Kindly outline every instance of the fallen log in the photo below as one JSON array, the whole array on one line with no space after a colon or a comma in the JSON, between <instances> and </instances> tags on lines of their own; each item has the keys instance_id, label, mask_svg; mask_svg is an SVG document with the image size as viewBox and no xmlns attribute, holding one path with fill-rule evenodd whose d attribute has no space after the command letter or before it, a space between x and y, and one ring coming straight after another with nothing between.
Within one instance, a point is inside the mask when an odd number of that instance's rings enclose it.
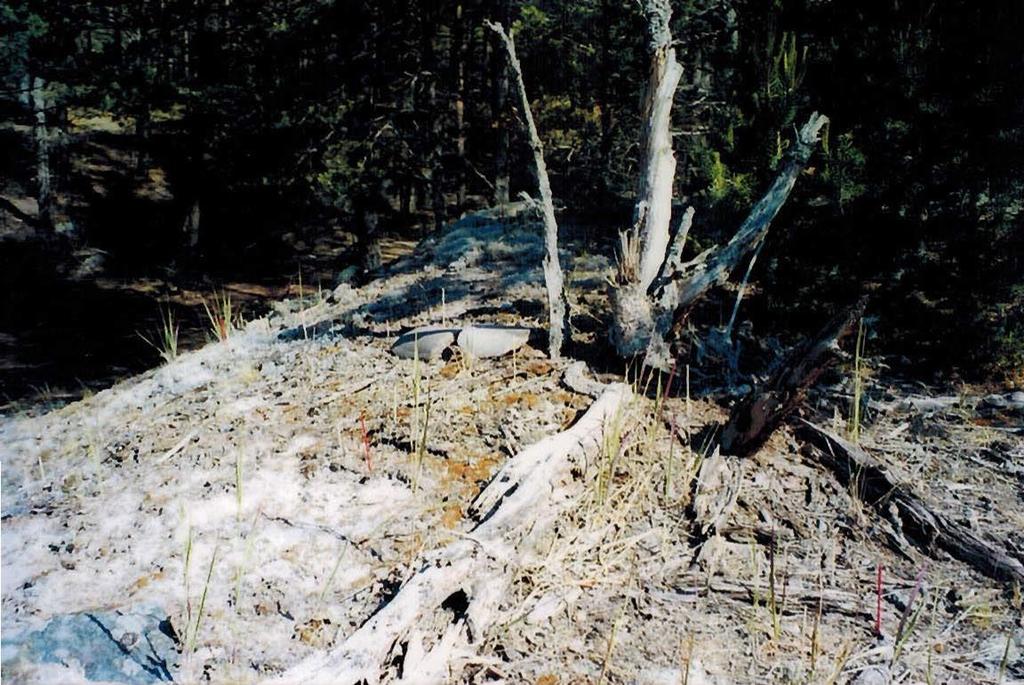
<instances>
[{"instance_id":1,"label":"fallen log","mask_svg":"<svg viewBox=\"0 0 1024 685\"><path fill-rule=\"evenodd\" d=\"M504 465L472 504L480 522L460 539L425 556L418 568L391 599L329 653L308 658L271 681L345 685L386 680L422 683L451 681L451 664L478 644L497 615L497 607L511 583L515 572L542 552L542 542L571 500L572 473L602 449L606 431L619 421L632 393L629 385L610 384L576 424L527 448Z\"/></svg>"},{"instance_id":2,"label":"fallen log","mask_svg":"<svg viewBox=\"0 0 1024 685\"><path fill-rule=\"evenodd\" d=\"M801 421L796 434L807 444L809 456L827 467L846 485L856 480L855 492L860 499L869 504L882 516L898 518L892 522L916 544L933 556L936 547L943 549L955 558L968 564L979 572L996 579L1024 583L1024 563L983 540L965 527L930 509L909 487L892 476L885 465L870 455L862 448L830 432L807 421Z\"/></svg>"},{"instance_id":3,"label":"fallen log","mask_svg":"<svg viewBox=\"0 0 1024 685\"><path fill-rule=\"evenodd\" d=\"M857 303L843 311L829 322L818 335L799 346L785 359L762 388L752 390L749 396L734 408L722 432L721 447L723 453L745 457L760 448L772 433L802 402L809 387L815 383L822 373L836 358L840 341L851 332L863 313L868 298L862 297Z\"/></svg>"}]
</instances>

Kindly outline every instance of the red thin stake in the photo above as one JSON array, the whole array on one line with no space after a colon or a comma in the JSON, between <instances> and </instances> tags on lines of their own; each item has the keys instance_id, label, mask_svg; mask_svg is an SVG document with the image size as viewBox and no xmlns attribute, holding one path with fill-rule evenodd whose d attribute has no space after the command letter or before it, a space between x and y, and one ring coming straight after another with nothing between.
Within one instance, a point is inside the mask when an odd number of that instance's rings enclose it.
<instances>
[{"instance_id":1,"label":"red thin stake","mask_svg":"<svg viewBox=\"0 0 1024 685\"><path fill-rule=\"evenodd\" d=\"M373 468L370 449L370 442L365 420L365 411L361 411L360 417L360 421L364 451L364 456L368 471L372 472Z\"/></svg>"},{"instance_id":2,"label":"red thin stake","mask_svg":"<svg viewBox=\"0 0 1024 685\"><path fill-rule=\"evenodd\" d=\"M882 637L882 598L883 576L883 566L878 562L876 577L876 611L875 632L877 636Z\"/></svg>"},{"instance_id":3,"label":"red thin stake","mask_svg":"<svg viewBox=\"0 0 1024 685\"><path fill-rule=\"evenodd\" d=\"M670 396L671 391L671 387L674 380L677 368L677 362L673 360L670 370L667 385L665 389L665 395L666 397Z\"/></svg>"}]
</instances>

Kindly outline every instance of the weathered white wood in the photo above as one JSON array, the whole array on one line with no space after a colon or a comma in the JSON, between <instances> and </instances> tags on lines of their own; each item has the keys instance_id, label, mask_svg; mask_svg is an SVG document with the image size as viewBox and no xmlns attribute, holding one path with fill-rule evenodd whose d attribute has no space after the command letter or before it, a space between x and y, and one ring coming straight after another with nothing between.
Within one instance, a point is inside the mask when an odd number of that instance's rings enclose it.
<instances>
[{"instance_id":1,"label":"weathered white wood","mask_svg":"<svg viewBox=\"0 0 1024 685\"><path fill-rule=\"evenodd\" d=\"M619 282L610 292L610 301L612 312L612 318L609 330L610 340L620 356L627 359L644 352L651 338L654 327L654 314L653 303L646 290L641 287L638 282Z\"/></svg>"},{"instance_id":2,"label":"weathered white wood","mask_svg":"<svg viewBox=\"0 0 1024 685\"><path fill-rule=\"evenodd\" d=\"M756 245L738 289L736 299L729 320L724 329L724 338L731 344L733 328L735 324L741 302L755 264L765 241L762 238Z\"/></svg>"},{"instance_id":3,"label":"weathered white wood","mask_svg":"<svg viewBox=\"0 0 1024 685\"><path fill-rule=\"evenodd\" d=\"M758 202L727 244L708 250L689 262L681 265L675 246L670 250L670 257L651 290L653 321L649 326L635 326L634 331L636 338L628 341L628 346L617 346L618 350L629 349L635 353L646 348L645 365L664 370L669 370L671 357L667 341L673 326L711 288L725 283L740 261L763 241L773 220L787 199L820 138L820 132L828 121L828 117L814 112L799 131L791 153L769 189Z\"/></svg>"},{"instance_id":4,"label":"weathered white wood","mask_svg":"<svg viewBox=\"0 0 1024 685\"><path fill-rule=\"evenodd\" d=\"M676 59L670 27L671 7L669 0L647 0L644 5L648 31L651 60L643 107L644 132L643 141L644 156L634 216L634 227L621 235L620 266L617 281L610 294L612 312L611 341L621 357L629 358L643 352L652 338L657 314L649 292L663 270L670 252L681 254L681 241L678 249L669 249L674 177L676 166L671 134L671 113L675 95L683 70ZM685 229L676 232L684 240L689 223Z\"/></svg>"},{"instance_id":5,"label":"weathered white wood","mask_svg":"<svg viewBox=\"0 0 1024 685\"><path fill-rule=\"evenodd\" d=\"M622 419L622 413L632 394L629 385L611 384L572 428L537 442L506 463L473 504L483 519L468 535L426 556L395 596L334 650L307 659L268 682L287 683L298 682L337 685L380 682L383 676L394 680L396 659L401 662L400 643L409 642L408 656L416 663L402 663L405 683L450 682L449 670L454 660L480 642L497 615L498 605L517 569L541 552L540 542L548 535L552 525L572 500L569 494L573 468L591 461L603 446L605 433ZM469 600L466 620L449 622L434 635L425 633L445 599L461 589Z\"/></svg>"},{"instance_id":6,"label":"weathered white wood","mask_svg":"<svg viewBox=\"0 0 1024 685\"><path fill-rule=\"evenodd\" d=\"M670 345L670 335L674 325L678 292L678 286L672 276L680 272L685 266L682 262L682 251L693 221L694 208L689 206L684 214L668 254L657 284L656 296L651 294L652 320L648 327L649 335L638 338L635 342L638 354L646 345L645 364L663 371L669 371L672 365L672 355Z\"/></svg>"},{"instance_id":7,"label":"weathered white wood","mask_svg":"<svg viewBox=\"0 0 1024 685\"><path fill-rule=\"evenodd\" d=\"M685 246L685 242L692 227L695 211L692 206L686 209L680 220L680 224L676 231L660 274L661 278L667 277L665 275L680 271L683 267L682 256L683 250Z\"/></svg>"},{"instance_id":8,"label":"weathered white wood","mask_svg":"<svg viewBox=\"0 0 1024 685\"><path fill-rule=\"evenodd\" d=\"M933 555L938 547L984 574L1020 586L1024 581L1024 563L1015 555L1007 541L997 540L998 545L984 539L973 530L932 509L926 502L915 494L912 484L903 482L893 475L887 465L870 454L864 449L827 430L805 420L801 420L797 435L811 447L805 452L830 469L845 485L855 480L858 486L851 490L862 500L874 507L877 513L885 517L898 520L902 531Z\"/></svg>"},{"instance_id":9,"label":"weathered white wood","mask_svg":"<svg viewBox=\"0 0 1024 685\"><path fill-rule=\"evenodd\" d=\"M682 250L693 221L694 211L690 206L684 213L668 251L660 275L651 288L643 289L640 283L624 283L612 291L611 298L613 314L610 332L612 341L621 356L628 357L646 352L645 364L668 372L671 365L671 355L668 340L674 321L675 305L678 289L677 284L670 276L680 271L684 266L681 260ZM652 290L656 290L657 297L653 295Z\"/></svg>"},{"instance_id":10,"label":"weathered white wood","mask_svg":"<svg viewBox=\"0 0 1024 685\"><path fill-rule=\"evenodd\" d=\"M645 7L650 35L651 62L643 109L644 133L644 164L639 186L635 217L640 234L639 282L642 290L649 288L661 270L669 244L673 189L676 165L671 134L671 115L674 98L683 71L675 56L670 28L671 6L669 0L648 0Z\"/></svg>"},{"instance_id":11,"label":"weathered white wood","mask_svg":"<svg viewBox=\"0 0 1024 685\"><path fill-rule=\"evenodd\" d=\"M458 590L471 571L477 568L481 559L474 555L471 542L460 541L443 549L441 554L428 559L391 600L335 649L306 659L269 682L333 685L355 685L362 682L378 683L389 667L389 657L398 646L398 642L412 631L425 613L439 611L443 600Z\"/></svg>"},{"instance_id":12,"label":"weathered white wood","mask_svg":"<svg viewBox=\"0 0 1024 685\"><path fill-rule=\"evenodd\" d=\"M566 369L563 375L563 383L574 392L596 398L607 389L608 385L588 377L589 370L584 362L580 361L576 361L569 365Z\"/></svg>"},{"instance_id":13,"label":"weathered white wood","mask_svg":"<svg viewBox=\"0 0 1024 685\"><path fill-rule=\"evenodd\" d=\"M558 229L554 211L553 200L544 157L543 147L532 114L523 78L521 66L516 53L513 36L498 23L487 21L487 26L499 36L507 53L508 65L514 78L520 107L534 158L544 226L546 255L543 264L549 311L549 356L554 359L559 358L569 332L569 306L564 284L564 276L560 265L558 251Z\"/></svg>"},{"instance_id":14,"label":"weathered white wood","mask_svg":"<svg viewBox=\"0 0 1024 685\"><path fill-rule=\"evenodd\" d=\"M743 257L763 241L771 223L788 196L816 144L828 118L815 112L799 132L792 151L774 182L727 244L706 252L685 265L681 263L682 249L693 219L692 209L687 211L670 245L671 204L676 161L672 150L671 109L682 71L672 47L670 0L645 0L644 7L650 40L651 66L644 104L645 135L643 172L640 180L634 227L623 233L619 275L610 295L612 311L611 341L620 355L627 358L644 353L644 364L667 371L671 365L670 334L675 324L709 289L726 281Z\"/></svg>"},{"instance_id":15,"label":"weathered white wood","mask_svg":"<svg viewBox=\"0 0 1024 685\"><path fill-rule=\"evenodd\" d=\"M815 111L800 130L789 157L769 189L753 208L748 216L727 244L714 250L704 259L674 277L682 282L676 307L682 309L692 305L712 287L724 283L742 258L762 240L768 231L773 220L787 199L819 139L821 129L827 124L828 118Z\"/></svg>"},{"instance_id":16,"label":"weathered white wood","mask_svg":"<svg viewBox=\"0 0 1024 685\"><path fill-rule=\"evenodd\" d=\"M617 418L631 395L629 385L618 383L610 385L581 418L569 429L532 445L505 464L492 481L478 496L473 504L473 510L485 516L492 510L494 514L485 519L473 534L484 533L493 538L499 533L524 522L532 523L542 516L542 505L569 475L572 462L587 453L592 454L600 448L605 428Z\"/></svg>"}]
</instances>

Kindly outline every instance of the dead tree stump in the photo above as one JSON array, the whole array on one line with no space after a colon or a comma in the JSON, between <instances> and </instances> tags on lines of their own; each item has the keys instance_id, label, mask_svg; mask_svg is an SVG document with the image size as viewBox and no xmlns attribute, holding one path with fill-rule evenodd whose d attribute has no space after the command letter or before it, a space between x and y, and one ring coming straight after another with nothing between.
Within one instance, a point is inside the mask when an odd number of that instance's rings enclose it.
<instances>
[{"instance_id":1,"label":"dead tree stump","mask_svg":"<svg viewBox=\"0 0 1024 685\"><path fill-rule=\"evenodd\" d=\"M785 359L763 387L755 390L734 408L722 432L721 445L723 453L740 456L749 455L761 447L771 434L802 402L807 390L836 358L840 341L851 332L857 321L862 317L868 298L862 297L857 303L849 307L833 318L818 335L799 346Z\"/></svg>"}]
</instances>

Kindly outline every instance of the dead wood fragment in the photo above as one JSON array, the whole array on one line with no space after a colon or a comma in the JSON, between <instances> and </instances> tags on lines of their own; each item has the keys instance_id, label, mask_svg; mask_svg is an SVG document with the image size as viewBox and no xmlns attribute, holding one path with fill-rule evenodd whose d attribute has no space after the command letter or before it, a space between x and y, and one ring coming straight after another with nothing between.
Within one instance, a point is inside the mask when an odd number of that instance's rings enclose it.
<instances>
[{"instance_id":1,"label":"dead wood fragment","mask_svg":"<svg viewBox=\"0 0 1024 685\"><path fill-rule=\"evenodd\" d=\"M839 613L860 619L873 617L873 610L866 608L863 599L854 593L835 588L806 588L793 584L786 584L787 606L780 608L785 615L798 615L807 609L815 610L820 603L830 613ZM693 578L692 584L677 586L672 594L664 592L651 593L657 598L669 601L695 602L699 599L714 596L720 596L730 600L751 604L756 600L762 601L768 593L767 586L759 587L742 582L732 581L716 577L709 581L704 575ZM776 588L781 593L782 580Z\"/></svg>"},{"instance_id":2,"label":"dead wood fragment","mask_svg":"<svg viewBox=\"0 0 1024 685\"><path fill-rule=\"evenodd\" d=\"M575 361L566 368L563 377L563 384L575 393L596 398L607 389L607 385L589 377L588 378L589 370L586 364L581 361Z\"/></svg>"},{"instance_id":3,"label":"dead wood fragment","mask_svg":"<svg viewBox=\"0 0 1024 685\"><path fill-rule=\"evenodd\" d=\"M856 479L858 496L884 516L898 516L897 526L917 544L931 554L937 546L989 577L1024 583L1024 563L983 540L965 527L932 510L908 486L892 477L885 466L861 448L826 430L803 420L798 428L798 437L807 442L809 455L833 471L845 485Z\"/></svg>"},{"instance_id":4,"label":"dead wood fragment","mask_svg":"<svg viewBox=\"0 0 1024 685\"><path fill-rule=\"evenodd\" d=\"M639 180L637 204L635 212L638 225L638 250L637 277L640 290L647 291L661 270L669 247L673 189L676 167L671 130L671 113L677 88L684 69L677 60L670 28L672 8L669 0L648 0L643 8L648 24L650 51L650 70L644 99L643 116L645 127L643 134L644 170Z\"/></svg>"},{"instance_id":5,"label":"dead wood fragment","mask_svg":"<svg viewBox=\"0 0 1024 685\"><path fill-rule=\"evenodd\" d=\"M806 391L835 359L839 342L849 333L863 314L867 299L863 296L857 303L843 311L829 322L816 337L797 347L778 368L763 388L755 390L733 410L722 432L721 446L723 453L741 456L749 455L759 449L781 423L803 401Z\"/></svg>"},{"instance_id":6,"label":"dead wood fragment","mask_svg":"<svg viewBox=\"0 0 1024 685\"><path fill-rule=\"evenodd\" d=\"M696 481L696 490L691 507L693 517L699 528L699 538L705 540L717 531L725 521L729 519L735 506L741 483L742 469L735 461L716 452L703 460Z\"/></svg>"},{"instance_id":7,"label":"dead wood fragment","mask_svg":"<svg viewBox=\"0 0 1024 685\"><path fill-rule=\"evenodd\" d=\"M751 252L764 239L772 222L791 193L798 177L806 165L816 145L820 139L821 131L829 121L825 115L814 112L800 129L786 160L772 184L728 242L684 266L684 273L666 274L667 278L679 278L681 285L676 301L676 309L684 311L691 306L712 287L724 283L745 255Z\"/></svg>"},{"instance_id":8,"label":"dead wood fragment","mask_svg":"<svg viewBox=\"0 0 1024 685\"><path fill-rule=\"evenodd\" d=\"M670 229L673 188L676 166L671 129L671 114L677 88L684 70L677 58L670 27L672 8L668 0L648 0L642 5L649 36L650 68L643 103L643 160L634 215L634 227L620 233L621 248L616 282L610 293L613 317L609 335L620 356L627 358L643 352L653 332L655 313L648 291L663 269L667 253L680 254L681 248L671 247ZM680 246L687 230L678 230L676 243ZM669 362L662 369L667 371Z\"/></svg>"},{"instance_id":9,"label":"dead wood fragment","mask_svg":"<svg viewBox=\"0 0 1024 685\"><path fill-rule=\"evenodd\" d=\"M4 210L10 213L17 219L34 228L39 226L39 222L37 218L19 208L17 205L5 196L0 196L0 210Z\"/></svg>"},{"instance_id":10,"label":"dead wood fragment","mask_svg":"<svg viewBox=\"0 0 1024 685\"><path fill-rule=\"evenodd\" d=\"M426 555L417 568L390 601L329 653L312 656L284 673L277 682L335 683L374 683L398 676L410 682L443 682L450 679L454 660L466 655L468 646L478 643L498 614L497 608L517 570L534 558L557 518L572 500L565 485L572 479L572 471L602 449L606 430L611 430L632 394L628 384L611 384L573 427L532 445L505 464L472 505L481 521L467 536ZM448 620L437 621L439 613Z\"/></svg>"}]
</instances>

